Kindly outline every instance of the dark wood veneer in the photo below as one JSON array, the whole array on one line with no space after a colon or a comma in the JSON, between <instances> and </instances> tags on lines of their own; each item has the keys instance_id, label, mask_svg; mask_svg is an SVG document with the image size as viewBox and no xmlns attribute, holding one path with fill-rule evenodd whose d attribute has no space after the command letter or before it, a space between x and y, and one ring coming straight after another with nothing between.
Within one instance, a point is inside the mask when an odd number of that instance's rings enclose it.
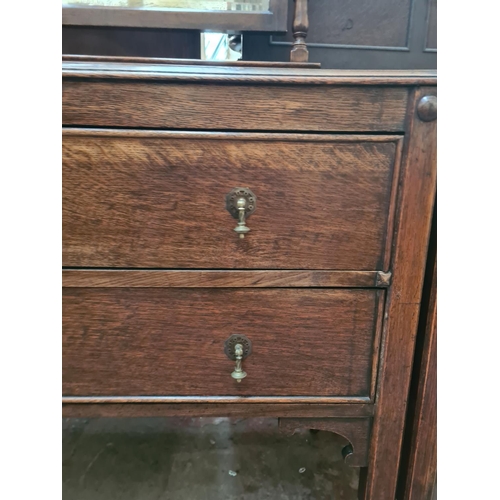
<instances>
[{"instance_id":1,"label":"dark wood veneer","mask_svg":"<svg viewBox=\"0 0 500 500\"><path fill-rule=\"evenodd\" d=\"M436 495L437 475L437 258L436 210L435 209L423 294L422 305L420 316L414 365L409 398L408 413L398 489L398 498L405 500L434 500Z\"/></svg>"},{"instance_id":2,"label":"dark wood veneer","mask_svg":"<svg viewBox=\"0 0 500 500\"><path fill-rule=\"evenodd\" d=\"M147 84L140 81L116 82L112 79L87 81L78 79L63 80L63 124L67 126L122 127L185 130L202 128L208 130L300 131L321 132L403 132L408 91L403 87L374 87L370 88L312 85L307 89L308 99L304 101L304 89L277 85L247 87L231 84L204 86L193 83L167 83L159 81ZM215 107L218 111L218 120L214 122L212 112Z\"/></svg>"},{"instance_id":3,"label":"dark wood veneer","mask_svg":"<svg viewBox=\"0 0 500 500\"><path fill-rule=\"evenodd\" d=\"M275 62L271 61L263 62L259 61L225 60L224 61L216 60L185 59L179 58L129 56L114 56L98 55L72 54L68 52L62 56L62 61L85 62L117 62L134 63L159 64L201 66L237 67L294 68L320 68L320 64L312 62Z\"/></svg>"},{"instance_id":4,"label":"dark wood veneer","mask_svg":"<svg viewBox=\"0 0 500 500\"><path fill-rule=\"evenodd\" d=\"M371 360L376 327L377 304L384 292L374 290L240 289L65 288L63 294L63 394L70 396L171 396L295 396L366 397L370 395L372 371ZM227 358L223 349L224 341L233 333L243 333L253 342L253 353L242 363L249 376L238 385L230 376L235 363ZM305 377L303 362L309 367Z\"/></svg>"},{"instance_id":5,"label":"dark wood veneer","mask_svg":"<svg viewBox=\"0 0 500 500\"><path fill-rule=\"evenodd\" d=\"M183 402L172 403L158 402L148 403L134 402L120 403L79 401L75 398L63 398L63 416L76 418L85 417L154 417L187 416L197 417L208 416L248 417L250 414L254 417L291 417L340 418L347 417L351 418L372 416L374 408L373 404L353 403L332 404L316 403L251 403L251 407L247 402L222 403L218 402L203 403Z\"/></svg>"},{"instance_id":6,"label":"dark wood veneer","mask_svg":"<svg viewBox=\"0 0 500 500\"><path fill-rule=\"evenodd\" d=\"M390 273L370 271L250 271L228 270L223 271L209 270L93 270L85 269L65 269L62 276L64 287L129 287L150 288L154 287L235 288L272 288L295 287L320 288L331 287L351 288L360 287L388 287L391 279Z\"/></svg>"},{"instance_id":7,"label":"dark wood veneer","mask_svg":"<svg viewBox=\"0 0 500 500\"><path fill-rule=\"evenodd\" d=\"M284 428L306 427L342 433L351 441L345 456L361 469L360 499L393 500L395 495L436 180L436 82L434 72L328 71L296 68L220 67L157 64L66 61L63 73L63 108L64 138L65 225L63 291L63 413L68 416L220 415L281 417ZM241 241L232 230L235 222L224 209L224 196L242 180L258 196L258 209L247 221L252 231ZM224 356L224 340L235 332L251 338L254 352L242 363L249 376L239 384L229 377L235 363ZM160 236L167 227L173 234L169 240Z\"/></svg>"},{"instance_id":8,"label":"dark wood veneer","mask_svg":"<svg viewBox=\"0 0 500 500\"><path fill-rule=\"evenodd\" d=\"M429 234L436 187L436 122L422 122L417 115L417 104L424 95L437 95L435 87L423 87L415 90L409 104L407 140L403 154L403 173L399 212L396 225L395 251L392 261L393 281L388 293L386 311L387 319L384 326L384 337L377 393L377 404L381 411L375 413L372 435L372 449L368 469L365 498L384 498L384 493L394 497L405 419L405 414L421 297Z\"/></svg>"},{"instance_id":9,"label":"dark wood veneer","mask_svg":"<svg viewBox=\"0 0 500 500\"><path fill-rule=\"evenodd\" d=\"M267 134L192 134L80 130L68 130L63 137L63 265L71 267L210 268L235 269L343 269L370 270L383 269L387 246L387 228L392 224L391 199L398 169L395 161L400 138L380 136L365 137ZM224 207L225 195L236 186L248 186L257 196L258 208L247 221L252 231L241 241L234 232L235 221Z\"/></svg>"}]
</instances>

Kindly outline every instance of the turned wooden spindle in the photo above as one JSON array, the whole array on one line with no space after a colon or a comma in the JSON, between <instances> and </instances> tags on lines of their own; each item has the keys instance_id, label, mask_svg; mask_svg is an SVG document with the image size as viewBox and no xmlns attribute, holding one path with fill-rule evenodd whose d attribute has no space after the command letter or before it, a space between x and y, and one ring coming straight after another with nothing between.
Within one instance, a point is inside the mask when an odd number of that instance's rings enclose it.
<instances>
[{"instance_id":1,"label":"turned wooden spindle","mask_svg":"<svg viewBox=\"0 0 500 500\"><path fill-rule=\"evenodd\" d=\"M309 53L305 41L309 27L308 12L308 0L295 0L295 5L294 18L292 27L294 39L293 45L290 56L290 62L308 62Z\"/></svg>"}]
</instances>

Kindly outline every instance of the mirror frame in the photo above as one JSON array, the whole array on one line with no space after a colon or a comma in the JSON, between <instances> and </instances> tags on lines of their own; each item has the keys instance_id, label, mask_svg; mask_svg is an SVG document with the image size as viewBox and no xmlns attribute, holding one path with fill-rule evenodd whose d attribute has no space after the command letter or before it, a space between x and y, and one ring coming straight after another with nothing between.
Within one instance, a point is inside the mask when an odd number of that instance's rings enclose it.
<instances>
[{"instance_id":1,"label":"mirror frame","mask_svg":"<svg viewBox=\"0 0 500 500\"><path fill-rule=\"evenodd\" d=\"M62 5L62 25L150 28L187 29L233 33L248 31L283 33L287 31L287 6L289 0L269 0L269 11L257 12L225 11L202 11L171 9L140 9L115 7L81 6Z\"/></svg>"}]
</instances>

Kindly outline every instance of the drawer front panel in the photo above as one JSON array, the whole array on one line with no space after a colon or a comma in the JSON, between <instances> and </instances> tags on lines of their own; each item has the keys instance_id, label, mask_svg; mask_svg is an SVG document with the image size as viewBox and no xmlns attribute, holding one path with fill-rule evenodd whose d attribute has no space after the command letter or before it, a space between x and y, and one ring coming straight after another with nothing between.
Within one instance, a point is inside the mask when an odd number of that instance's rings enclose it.
<instances>
[{"instance_id":1,"label":"drawer front panel","mask_svg":"<svg viewBox=\"0 0 500 500\"><path fill-rule=\"evenodd\" d=\"M63 394L68 396L297 396L366 397L370 395L379 305L384 291L367 289L243 289L63 288ZM224 353L224 343L232 334L244 334L252 343L252 352L242 363L248 375L240 384L230 377L235 365Z\"/></svg>"},{"instance_id":2,"label":"drawer front panel","mask_svg":"<svg viewBox=\"0 0 500 500\"><path fill-rule=\"evenodd\" d=\"M369 270L382 269L388 257L390 226L393 214L400 136L364 136L186 133L71 130L65 132L63 139L63 265L70 267L99 267L257 269L302 269ZM251 231L243 240L233 231L237 222L225 208L226 193L239 186L248 187L257 197L257 208L246 222Z\"/></svg>"},{"instance_id":3,"label":"drawer front panel","mask_svg":"<svg viewBox=\"0 0 500 500\"><path fill-rule=\"evenodd\" d=\"M404 127L409 89L402 87L321 86L239 85L204 85L184 83L100 81L63 80L63 124L69 126L229 130L265 130L345 132L402 132Z\"/></svg>"}]
</instances>

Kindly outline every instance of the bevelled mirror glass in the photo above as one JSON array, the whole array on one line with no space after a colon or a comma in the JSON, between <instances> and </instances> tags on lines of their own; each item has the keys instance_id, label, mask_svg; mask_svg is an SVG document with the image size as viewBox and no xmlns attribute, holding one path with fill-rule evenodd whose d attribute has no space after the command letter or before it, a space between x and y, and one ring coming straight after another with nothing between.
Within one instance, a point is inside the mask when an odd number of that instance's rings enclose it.
<instances>
[{"instance_id":1,"label":"bevelled mirror glass","mask_svg":"<svg viewBox=\"0 0 500 500\"><path fill-rule=\"evenodd\" d=\"M135 8L149 8L176 9L196 11L232 11L255 12L265 12L269 10L269 0L231 0L227 1L215 0L62 0L63 5L85 6L108 7Z\"/></svg>"},{"instance_id":2,"label":"bevelled mirror glass","mask_svg":"<svg viewBox=\"0 0 500 500\"><path fill-rule=\"evenodd\" d=\"M201 31L214 30L225 32L259 31L270 32L285 32L287 28L287 0L98 0L62 0L62 25L112 26L121 26L147 28L196 29Z\"/></svg>"}]
</instances>

